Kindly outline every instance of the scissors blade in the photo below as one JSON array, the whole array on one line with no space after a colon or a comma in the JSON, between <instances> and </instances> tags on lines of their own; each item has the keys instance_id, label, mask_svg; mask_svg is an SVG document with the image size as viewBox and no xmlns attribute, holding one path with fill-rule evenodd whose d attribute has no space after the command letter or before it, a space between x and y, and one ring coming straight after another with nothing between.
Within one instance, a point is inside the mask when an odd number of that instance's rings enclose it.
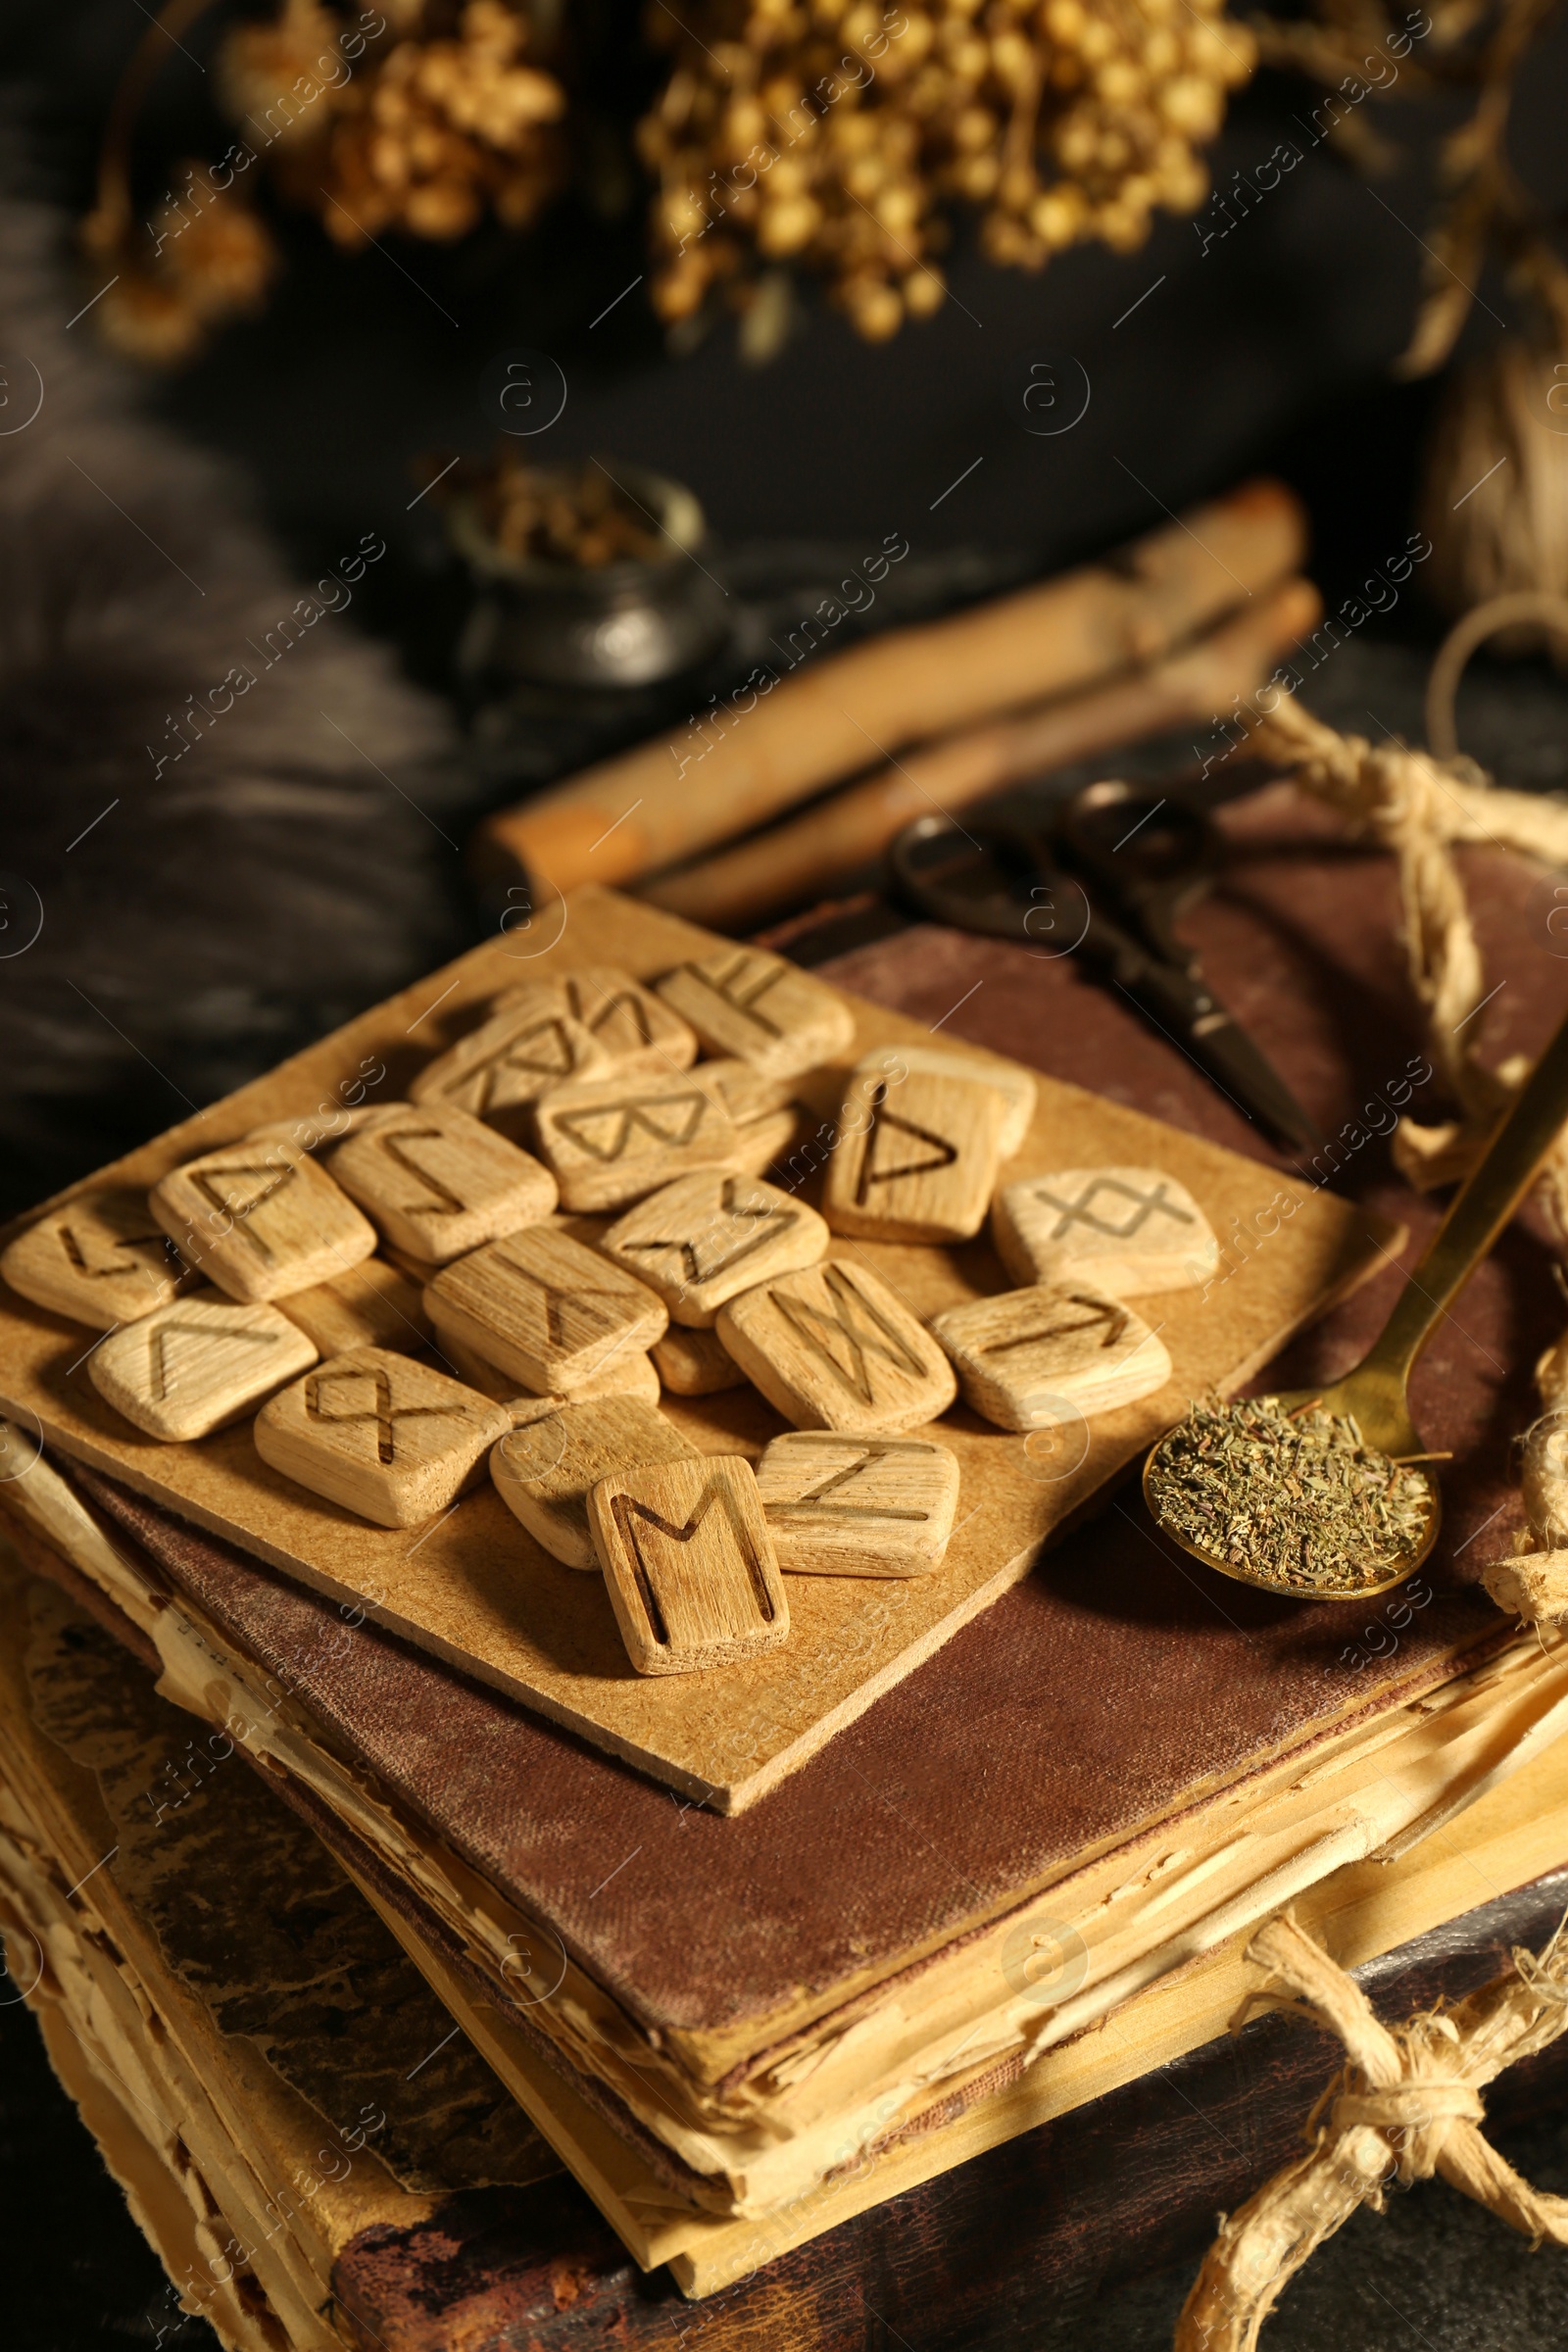
<instances>
[{"instance_id":1,"label":"scissors blade","mask_svg":"<svg viewBox=\"0 0 1568 2352\"><path fill-rule=\"evenodd\" d=\"M1217 1003L1202 982L1174 967L1143 956L1118 958L1111 974L1117 986L1246 1112L1283 1141L1310 1152L1321 1148L1325 1139L1256 1044Z\"/></svg>"}]
</instances>

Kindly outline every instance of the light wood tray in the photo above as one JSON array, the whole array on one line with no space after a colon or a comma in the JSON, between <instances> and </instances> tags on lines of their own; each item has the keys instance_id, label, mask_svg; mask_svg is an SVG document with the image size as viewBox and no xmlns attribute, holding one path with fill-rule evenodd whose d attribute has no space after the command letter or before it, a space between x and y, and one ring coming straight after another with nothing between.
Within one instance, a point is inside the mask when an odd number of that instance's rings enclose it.
<instances>
[{"instance_id":1,"label":"light wood tray","mask_svg":"<svg viewBox=\"0 0 1568 2352\"><path fill-rule=\"evenodd\" d=\"M191 1445L160 1444L133 1431L99 1398L81 1360L92 1345L84 1329L32 1307L0 1285L0 1409L50 1444L351 1607L360 1603L392 1630L688 1794L732 1814L757 1800L1026 1574L1042 1547L1202 1392L1235 1390L1298 1330L1364 1278L1401 1239L1396 1230L1307 1185L1072 1086L1041 1076L1035 1123L1007 1177L1063 1165L1154 1163L1189 1186L1222 1240L1289 1193L1299 1205L1206 1299L1194 1290L1149 1301L1175 1367L1161 1392L1094 1421L1086 1458L1065 1478L1028 1456L1024 1437L1000 1432L957 1406L934 1430L959 1456L962 1478L956 1536L940 1570L913 1581L791 1577L791 1640L773 1655L689 1677L642 1679L629 1667L601 1580L560 1565L529 1539L487 1482L423 1531L382 1531L309 1494L259 1459L248 1422ZM175 1163L272 1120L308 1116L377 1062L387 1067L370 1100L398 1100L417 1066L464 1029L493 992L526 978L611 961L643 978L723 944L709 933L606 890L582 889L523 932L486 944L89 1179L149 1185ZM922 1316L1009 1285L986 1241L941 1250L848 1241L836 1245L877 1269ZM754 1454L784 1425L754 1390L696 1399L665 1397L664 1410L703 1449ZM851 997L858 1033L849 1060L876 1046L926 1038L918 1024Z\"/></svg>"}]
</instances>

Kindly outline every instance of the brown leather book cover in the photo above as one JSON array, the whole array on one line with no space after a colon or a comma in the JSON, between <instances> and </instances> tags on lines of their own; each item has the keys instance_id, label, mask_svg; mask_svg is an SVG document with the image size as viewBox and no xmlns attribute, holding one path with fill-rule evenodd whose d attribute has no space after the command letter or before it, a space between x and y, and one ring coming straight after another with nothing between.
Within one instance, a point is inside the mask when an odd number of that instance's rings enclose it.
<instances>
[{"instance_id":1,"label":"brown leather book cover","mask_svg":"<svg viewBox=\"0 0 1568 2352\"><path fill-rule=\"evenodd\" d=\"M1418 1605L1396 1635L1380 1612L1281 1601L1215 1576L1159 1543L1128 1487L1019 1586L746 1816L712 1818L365 1623L346 1642L336 1607L85 1473L81 1482L228 1634L306 1702L329 1739L528 1912L552 1924L575 1958L651 2034L731 2034L754 2045L775 2020L825 2009L1029 1894L1089 1849L1103 1849L1356 1716L1404 1700L1512 1631L1474 1585L1482 1563L1510 1549L1522 1525L1508 1445L1532 1414L1529 1369L1562 1319L1545 1253L1525 1216L1471 1284L1416 1377L1415 1415L1432 1447L1446 1448L1445 1536ZM1237 854L1222 890L1191 918L1212 983L1337 1141L1316 1175L1405 1219L1418 1242L1438 1215L1392 1179L1385 1146L1400 1080L1426 1066L1397 939L1393 866L1281 794L1264 795L1230 818ZM846 984L968 1036L1267 1159L1262 1140L1177 1052L1067 959L919 928L828 966ZM1530 880L1512 859L1466 852L1492 979L1509 982L1482 1018L1498 1053L1539 1047L1568 992L1568 973L1520 924ZM1395 1265L1297 1345L1276 1375L1297 1385L1352 1362L1386 1314L1399 1277ZM1265 1237L1230 1234L1222 1278L1241 1283ZM1439 1115L1434 1087L1419 1080L1409 1108Z\"/></svg>"}]
</instances>

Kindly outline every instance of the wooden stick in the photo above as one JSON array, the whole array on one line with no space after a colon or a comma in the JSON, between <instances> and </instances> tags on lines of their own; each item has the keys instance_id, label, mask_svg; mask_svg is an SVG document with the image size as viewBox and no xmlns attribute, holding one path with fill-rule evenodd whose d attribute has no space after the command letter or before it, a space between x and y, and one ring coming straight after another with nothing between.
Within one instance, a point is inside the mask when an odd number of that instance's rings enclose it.
<instances>
[{"instance_id":1,"label":"wooden stick","mask_svg":"<svg viewBox=\"0 0 1568 2352\"><path fill-rule=\"evenodd\" d=\"M1008 784L1181 724L1226 713L1234 696L1250 693L1288 646L1316 625L1321 602L1310 582L1295 578L1194 644L1125 680L915 751L864 783L850 784L816 807L727 851L644 886L638 895L690 919L723 929L745 930L877 858L905 825L922 814L953 809Z\"/></svg>"},{"instance_id":2,"label":"wooden stick","mask_svg":"<svg viewBox=\"0 0 1568 2352\"><path fill-rule=\"evenodd\" d=\"M479 858L500 870L525 873L564 891L583 881L624 882L681 861L765 822L806 798L902 747L1144 664L1297 567L1304 553L1304 519L1291 491L1265 480L1244 487L1143 538L1122 554L945 620L890 633L789 676L762 669L723 709L596 766L571 782L489 819L478 837Z\"/></svg>"}]
</instances>

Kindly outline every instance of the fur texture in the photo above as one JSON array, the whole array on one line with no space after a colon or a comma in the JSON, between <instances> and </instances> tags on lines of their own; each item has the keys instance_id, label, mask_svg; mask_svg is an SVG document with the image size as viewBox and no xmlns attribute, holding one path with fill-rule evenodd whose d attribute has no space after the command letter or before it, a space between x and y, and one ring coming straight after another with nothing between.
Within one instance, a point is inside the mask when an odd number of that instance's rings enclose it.
<instances>
[{"instance_id":1,"label":"fur texture","mask_svg":"<svg viewBox=\"0 0 1568 2352\"><path fill-rule=\"evenodd\" d=\"M349 578L318 586L291 579L220 466L136 414L134 386L91 342L89 320L68 330L68 281L52 261L60 231L50 215L13 203L0 207L0 1190L14 1208L222 1093L436 962L462 943L460 786L447 718L357 632Z\"/></svg>"}]
</instances>

